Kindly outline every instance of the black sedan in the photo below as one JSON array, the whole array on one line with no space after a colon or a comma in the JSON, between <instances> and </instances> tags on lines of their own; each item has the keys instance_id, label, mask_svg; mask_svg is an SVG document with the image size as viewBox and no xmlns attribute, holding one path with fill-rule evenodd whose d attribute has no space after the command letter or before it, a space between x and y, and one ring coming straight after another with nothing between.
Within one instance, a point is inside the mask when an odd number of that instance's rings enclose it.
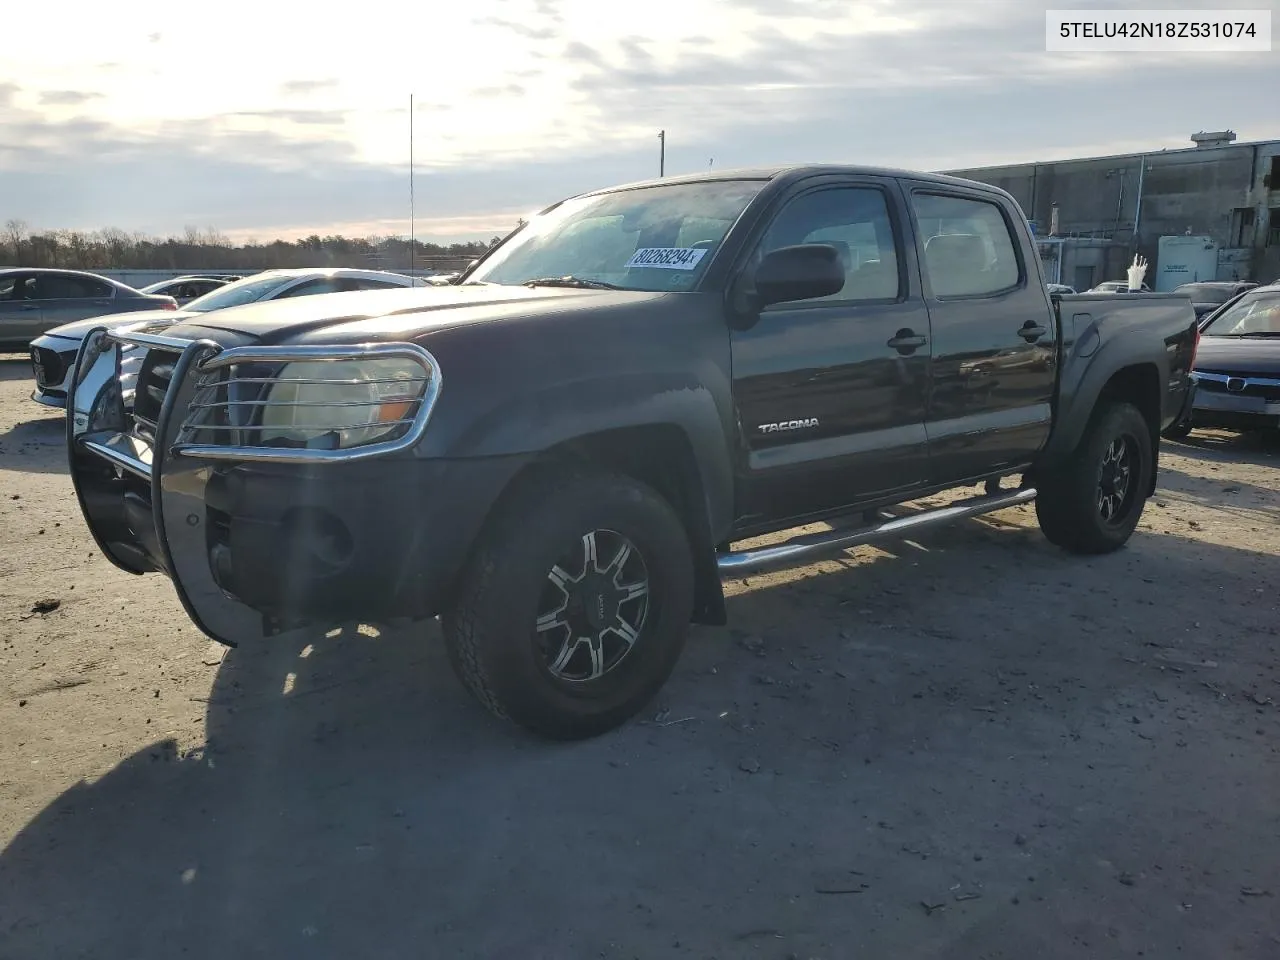
<instances>
[{"instance_id":1,"label":"black sedan","mask_svg":"<svg viewBox=\"0 0 1280 960\"><path fill-rule=\"evenodd\" d=\"M1165 436L1184 436L1194 427L1219 427L1242 430L1280 427L1280 283L1256 288L1246 292L1208 318L1201 329L1201 337L1192 374L1195 384L1194 398L1190 416L1168 431Z\"/></svg>"},{"instance_id":2,"label":"black sedan","mask_svg":"<svg viewBox=\"0 0 1280 960\"><path fill-rule=\"evenodd\" d=\"M1258 286L1258 284L1244 281L1206 281L1183 284L1175 288L1172 292L1184 294L1190 297L1198 318L1203 319L1241 293Z\"/></svg>"}]
</instances>

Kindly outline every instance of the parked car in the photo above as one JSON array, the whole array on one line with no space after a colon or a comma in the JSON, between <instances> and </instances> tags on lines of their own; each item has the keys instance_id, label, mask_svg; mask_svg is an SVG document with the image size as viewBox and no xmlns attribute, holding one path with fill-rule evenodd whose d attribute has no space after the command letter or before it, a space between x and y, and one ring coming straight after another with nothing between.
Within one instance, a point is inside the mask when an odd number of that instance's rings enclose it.
<instances>
[{"instance_id":1,"label":"parked car","mask_svg":"<svg viewBox=\"0 0 1280 960\"><path fill-rule=\"evenodd\" d=\"M1065 295L1075 294L1077 292L1074 287L1068 285L1057 283L1046 283L1046 289L1050 294Z\"/></svg>"},{"instance_id":2,"label":"parked car","mask_svg":"<svg viewBox=\"0 0 1280 960\"><path fill-rule=\"evenodd\" d=\"M145 293L161 294L172 296L181 306L230 282L226 279L200 276L184 276L155 283L141 290Z\"/></svg>"},{"instance_id":3,"label":"parked car","mask_svg":"<svg viewBox=\"0 0 1280 960\"><path fill-rule=\"evenodd\" d=\"M108 278L81 271L41 268L0 268L0 351L26 351L31 343L51 328L87 317L150 310L177 310L177 302L173 297L148 294Z\"/></svg>"},{"instance_id":4,"label":"parked car","mask_svg":"<svg viewBox=\"0 0 1280 960\"><path fill-rule=\"evenodd\" d=\"M265 271L222 286L185 304L179 312L134 314L118 322L124 324L161 321L169 323L190 320L193 316L252 302L343 291L399 288L424 284L422 280L390 272L356 269L333 268L329 269L297 269ZM95 316L90 319L53 328L31 343L31 355L35 384L32 399L49 406L61 407L65 405L71 370L83 336L100 322L101 317Z\"/></svg>"},{"instance_id":5,"label":"parked car","mask_svg":"<svg viewBox=\"0 0 1280 960\"><path fill-rule=\"evenodd\" d=\"M1202 319L1241 293L1257 287L1257 283L1241 281L1209 281L1184 284L1174 288L1173 292L1188 296L1192 301L1197 317Z\"/></svg>"},{"instance_id":6,"label":"parked car","mask_svg":"<svg viewBox=\"0 0 1280 960\"><path fill-rule=\"evenodd\" d=\"M1085 292L1096 294L1109 294L1124 293L1129 291L1128 281L1105 281ZM1140 287L1140 292L1151 292L1149 287L1146 283L1142 283Z\"/></svg>"},{"instance_id":7,"label":"parked car","mask_svg":"<svg viewBox=\"0 0 1280 960\"><path fill-rule=\"evenodd\" d=\"M1280 428L1280 283L1248 290L1211 315L1200 327L1201 343L1193 373L1194 399L1189 415L1179 419L1165 434L1171 438L1184 437L1195 427L1216 427L1241 430Z\"/></svg>"},{"instance_id":8,"label":"parked car","mask_svg":"<svg viewBox=\"0 0 1280 960\"><path fill-rule=\"evenodd\" d=\"M870 168L830 166L705 173L601 190L554 204L479 260L455 285L389 294L342 294L302 301L259 303L183 320L157 335L100 329L85 344L68 413L71 472L81 509L101 549L123 570L166 573L199 629L253 658L282 629L440 616L449 658L468 689L489 709L549 738L591 737L626 721L656 694L679 659L689 622L724 624L727 612L720 576L735 577L1032 501L1047 539L1076 554L1105 554L1127 543L1156 484L1159 433L1181 410L1198 341L1195 315L1186 296L1077 296L1067 303L1046 296L1035 239L1009 192L964 179ZM850 526L883 508L986 482L990 492L936 508ZM114 371L126 344L145 350L132 406L122 398ZM736 550L733 543L790 530L787 542ZM832 529L804 534L795 529L829 519Z\"/></svg>"}]
</instances>

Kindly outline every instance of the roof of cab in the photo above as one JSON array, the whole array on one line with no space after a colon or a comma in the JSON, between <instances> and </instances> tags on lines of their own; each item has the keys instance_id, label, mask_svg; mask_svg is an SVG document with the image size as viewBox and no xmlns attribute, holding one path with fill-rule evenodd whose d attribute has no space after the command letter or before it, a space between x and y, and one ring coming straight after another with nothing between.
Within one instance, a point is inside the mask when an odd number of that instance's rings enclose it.
<instances>
[{"instance_id":1,"label":"roof of cab","mask_svg":"<svg viewBox=\"0 0 1280 960\"><path fill-rule=\"evenodd\" d=\"M735 180L794 180L812 176L828 175L861 176L906 179L935 183L939 185L962 186L1000 194L1006 192L989 184L947 175L892 168L858 165L826 164L796 164L782 166L733 168L649 179L606 187L587 192L583 196L599 195L617 191L664 185Z\"/></svg>"}]
</instances>

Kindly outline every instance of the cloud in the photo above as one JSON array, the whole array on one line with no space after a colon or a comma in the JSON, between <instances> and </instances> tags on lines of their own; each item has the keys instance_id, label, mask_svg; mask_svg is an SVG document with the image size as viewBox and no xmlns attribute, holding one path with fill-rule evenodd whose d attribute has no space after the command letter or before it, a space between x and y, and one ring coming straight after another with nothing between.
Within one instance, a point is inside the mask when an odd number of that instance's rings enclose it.
<instances>
[{"instance_id":1,"label":"cloud","mask_svg":"<svg viewBox=\"0 0 1280 960\"><path fill-rule=\"evenodd\" d=\"M479 26L492 26L509 31L527 39L543 41L555 38L560 33L555 26L545 26L541 27L501 17L485 17L476 22Z\"/></svg>"},{"instance_id":2,"label":"cloud","mask_svg":"<svg viewBox=\"0 0 1280 960\"><path fill-rule=\"evenodd\" d=\"M345 111L333 110L276 108L257 111L243 111L227 116L253 118L275 121L285 121L301 125L322 126L332 126L344 124L346 117Z\"/></svg>"},{"instance_id":3,"label":"cloud","mask_svg":"<svg viewBox=\"0 0 1280 960\"><path fill-rule=\"evenodd\" d=\"M52 106L77 106L102 97L101 93L90 91L64 90L56 90L54 91L44 91L39 94L39 101L41 105Z\"/></svg>"},{"instance_id":4,"label":"cloud","mask_svg":"<svg viewBox=\"0 0 1280 960\"><path fill-rule=\"evenodd\" d=\"M657 130L667 130L667 173L756 165L840 161L933 170L1127 151L1132 143L1182 147L1193 129L1233 126L1242 141L1276 135L1240 93L1270 88L1272 56L1046 54L1043 9L1018 0L963 4L938 0L714 0L652 0L621 29L589 0L475 0L486 51L502 69L486 71L481 88L463 71L452 86L419 79L417 111L433 111L416 139L418 234L456 240L506 231L495 226L566 195L657 174ZM38 108L62 86L90 87L92 81L52 80L43 94L0 81L0 191L9 214L43 227L119 227L165 233L195 221L241 237L363 229L407 233L408 183L402 156L407 103L364 97L352 77L324 78L327 54L280 75L315 79L272 79L218 115L180 100L186 116L125 120L115 101L88 100L82 116L57 123ZM297 109L298 98L323 94L322 109Z\"/></svg>"},{"instance_id":5,"label":"cloud","mask_svg":"<svg viewBox=\"0 0 1280 960\"><path fill-rule=\"evenodd\" d=\"M492 98L508 96L522 96L525 92L524 88L519 84L512 83L503 85L483 87L472 90L470 95L481 98Z\"/></svg>"},{"instance_id":6,"label":"cloud","mask_svg":"<svg viewBox=\"0 0 1280 960\"><path fill-rule=\"evenodd\" d=\"M281 95L288 97L295 96L305 96L334 89L338 86L338 80L334 78L325 78L323 79L300 79L287 81L281 84L279 88Z\"/></svg>"}]
</instances>

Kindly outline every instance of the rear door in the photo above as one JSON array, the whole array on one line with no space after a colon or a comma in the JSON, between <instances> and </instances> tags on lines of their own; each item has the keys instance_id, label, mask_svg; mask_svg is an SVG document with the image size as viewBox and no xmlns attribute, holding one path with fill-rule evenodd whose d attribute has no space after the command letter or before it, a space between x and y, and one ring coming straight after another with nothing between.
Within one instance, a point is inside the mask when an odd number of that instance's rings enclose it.
<instances>
[{"instance_id":1,"label":"rear door","mask_svg":"<svg viewBox=\"0 0 1280 960\"><path fill-rule=\"evenodd\" d=\"M1046 293L1015 226L1016 208L984 192L910 181L905 185L910 203L932 335L931 391L926 415L931 485L960 482L1004 469L1016 469L1029 463L1048 439L1051 425L1051 406L1056 380L1056 320Z\"/></svg>"},{"instance_id":2,"label":"rear door","mask_svg":"<svg viewBox=\"0 0 1280 960\"><path fill-rule=\"evenodd\" d=\"M40 302L35 299L34 276L28 273L14 272L0 276L0 344L27 344L43 332L42 320L43 312Z\"/></svg>"},{"instance_id":3,"label":"rear door","mask_svg":"<svg viewBox=\"0 0 1280 960\"><path fill-rule=\"evenodd\" d=\"M846 280L843 290L824 298L772 305L763 310L753 328L731 334L734 396L745 459L738 467L739 524L746 527L821 513L882 496L895 496L922 485L928 472L924 420L929 362L929 316L905 257L909 235L901 195L892 180L839 177L797 186L767 223L743 269L749 272L766 252L796 243L825 243L834 246L844 262Z\"/></svg>"},{"instance_id":4,"label":"rear door","mask_svg":"<svg viewBox=\"0 0 1280 960\"><path fill-rule=\"evenodd\" d=\"M42 273L36 277L36 289L43 311L43 329L50 329L65 323L114 312L116 308L114 297L115 290L111 285L97 279L76 274Z\"/></svg>"}]
</instances>

